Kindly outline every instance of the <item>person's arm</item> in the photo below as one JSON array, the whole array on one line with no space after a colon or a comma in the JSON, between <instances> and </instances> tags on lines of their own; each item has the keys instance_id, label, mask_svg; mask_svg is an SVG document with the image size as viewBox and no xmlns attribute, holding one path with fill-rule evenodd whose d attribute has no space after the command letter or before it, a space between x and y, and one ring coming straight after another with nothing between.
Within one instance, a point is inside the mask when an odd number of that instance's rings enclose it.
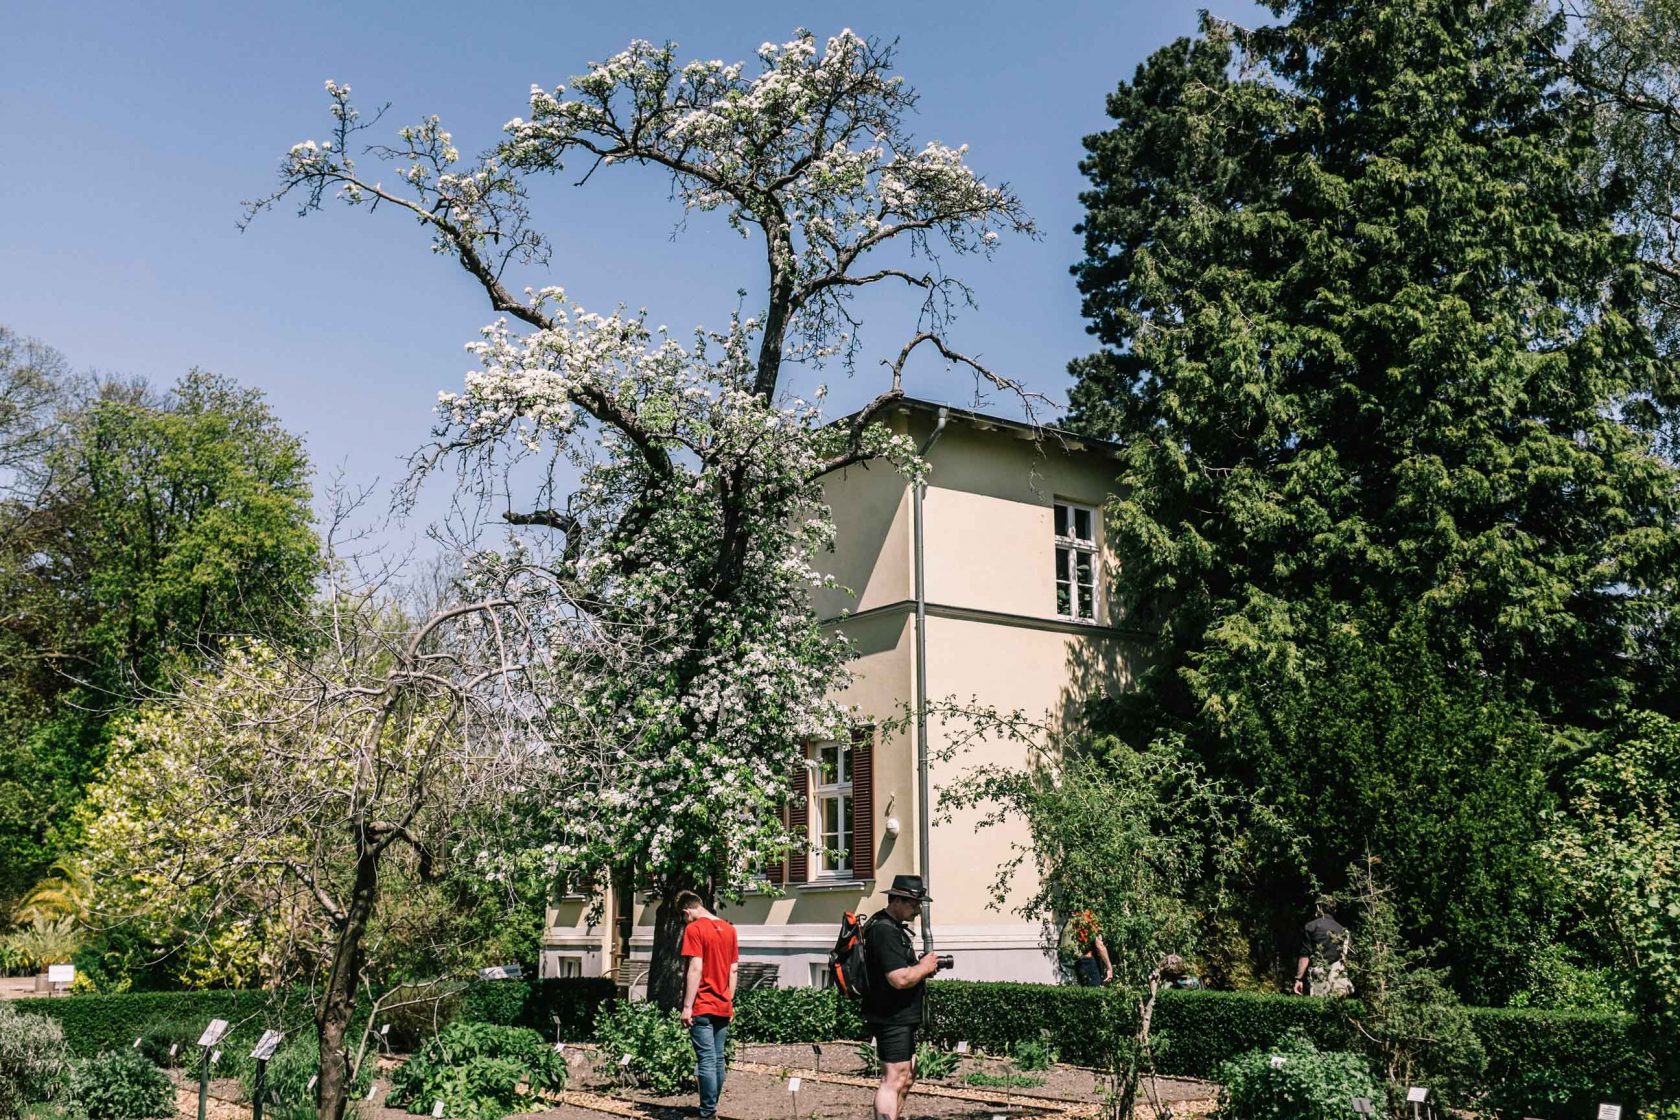
<instances>
[{"instance_id":1,"label":"person's arm","mask_svg":"<svg viewBox=\"0 0 1680 1120\"><path fill-rule=\"evenodd\" d=\"M1293 987L1294 993L1298 995L1303 994L1304 982L1310 962L1310 956L1302 955L1297 962L1297 975Z\"/></svg>"},{"instance_id":2,"label":"person's arm","mask_svg":"<svg viewBox=\"0 0 1680 1120\"><path fill-rule=\"evenodd\" d=\"M886 973L886 979L891 986L898 989L907 989L915 986L936 973L938 969L936 953L927 953L916 963Z\"/></svg>"},{"instance_id":3,"label":"person's arm","mask_svg":"<svg viewBox=\"0 0 1680 1120\"><path fill-rule=\"evenodd\" d=\"M685 1027L693 1024L693 1007L700 985L702 970L702 958L698 956L686 957L687 963L683 999L681 1009L681 1021Z\"/></svg>"},{"instance_id":4,"label":"person's arm","mask_svg":"<svg viewBox=\"0 0 1680 1120\"><path fill-rule=\"evenodd\" d=\"M737 991L739 965L738 960L731 964L729 976L728 989L728 995L731 1002L733 1002Z\"/></svg>"},{"instance_id":5,"label":"person's arm","mask_svg":"<svg viewBox=\"0 0 1680 1120\"><path fill-rule=\"evenodd\" d=\"M1093 945L1096 956L1103 966L1103 984L1112 982L1114 972L1112 963L1106 945L1099 934L1093 938Z\"/></svg>"}]
</instances>

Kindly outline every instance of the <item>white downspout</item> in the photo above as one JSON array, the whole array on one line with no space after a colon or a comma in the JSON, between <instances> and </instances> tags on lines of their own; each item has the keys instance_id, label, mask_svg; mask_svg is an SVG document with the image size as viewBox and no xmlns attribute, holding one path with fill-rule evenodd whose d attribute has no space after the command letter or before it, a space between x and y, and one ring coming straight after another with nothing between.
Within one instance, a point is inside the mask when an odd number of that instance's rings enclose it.
<instances>
[{"instance_id":1,"label":"white downspout","mask_svg":"<svg viewBox=\"0 0 1680 1120\"><path fill-rule=\"evenodd\" d=\"M927 714L928 691L926 681L926 597L924 555L924 499L926 485L925 477L914 484L913 512L914 568L914 588L916 612L916 643L915 647L918 822L918 865L925 891L931 889L930 862L930 789ZM940 407L934 430L918 452L924 460L943 433L948 419L948 408ZM924 902L921 913L921 929L924 954L934 950L929 904Z\"/></svg>"}]
</instances>

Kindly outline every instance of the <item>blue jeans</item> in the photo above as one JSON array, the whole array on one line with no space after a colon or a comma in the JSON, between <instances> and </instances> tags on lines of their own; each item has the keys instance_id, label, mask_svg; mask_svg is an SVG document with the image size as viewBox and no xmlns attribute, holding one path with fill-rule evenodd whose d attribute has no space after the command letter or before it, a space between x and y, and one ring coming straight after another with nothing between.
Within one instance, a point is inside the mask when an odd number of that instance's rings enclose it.
<instances>
[{"instance_id":1,"label":"blue jeans","mask_svg":"<svg viewBox=\"0 0 1680 1120\"><path fill-rule=\"evenodd\" d=\"M719 1097L724 1085L727 1069L725 1055L730 1019L722 1016L700 1015L694 1017L689 1030L691 1040L696 1052L701 1116L707 1118L715 1116Z\"/></svg>"}]
</instances>

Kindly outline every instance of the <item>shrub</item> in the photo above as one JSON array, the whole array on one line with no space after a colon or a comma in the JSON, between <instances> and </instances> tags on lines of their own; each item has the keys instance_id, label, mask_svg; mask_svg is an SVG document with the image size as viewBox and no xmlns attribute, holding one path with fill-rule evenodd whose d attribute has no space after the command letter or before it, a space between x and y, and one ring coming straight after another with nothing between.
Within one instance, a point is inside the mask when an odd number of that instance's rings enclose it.
<instances>
[{"instance_id":1,"label":"shrub","mask_svg":"<svg viewBox=\"0 0 1680 1120\"><path fill-rule=\"evenodd\" d=\"M731 1033L744 1041L764 1043L792 1043L830 1040L836 1036L837 1010L837 994L833 989L811 988L767 988L744 991L737 995Z\"/></svg>"},{"instance_id":2,"label":"shrub","mask_svg":"<svg viewBox=\"0 0 1680 1120\"><path fill-rule=\"evenodd\" d=\"M298 1028L307 1022L309 1011L307 1000L299 998L290 1009L271 1010L272 992L216 990L212 991L156 992L103 995L76 995L66 998L21 1000L14 1003L15 1009L52 1018L62 1026L66 1043L74 1055L86 1057L110 1051L132 1048L133 1041L154 1028L163 1029L172 1024L197 1024L190 1040L194 1042L211 1018L223 1018L240 1025L223 1049L229 1055L243 1042L247 1051L261 1034L265 1021L291 1019ZM285 1026L284 1021L268 1024Z\"/></svg>"},{"instance_id":3,"label":"shrub","mask_svg":"<svg viewBox=\"0 0 1680 1120\"><path fill-rule=\"evenodd\" d=\"M1047 1070L1059 1062L1059 1053L1048 1039L1042 1037L1037 1039L1025 1039L1015 1043L1012 1053L1014 1063L1017 1068L1024 1071Z\"/></svg>"},{"instance_id":4,"label":"shrub","mask_svg":"<svg viewBox=\"0 0 1680 1120\"><path fill-rule=\"evenodd\" d=\"M535 1094L565 1088L567 1071L564 1060L533 1029L476 1022L458 1022L449 1025L392 1074L393 1089L389 1104L417 1114L430 1112L435 1101L443 1100L446 1115L474 1120L497 1120L513 1111L527 1109Z\"/></svg>"},{"instance_id":5,"label":"shrub","mask_svg":"<svg viewBox=\"0 0 1680 1120\"><path fill-rule=\"evenodd\" d=\"M91 1120L136 1120L153 1117L173 1117L175 1113L174 1085L167 1075L145 1056L131 1048L109 1052L77 1062L71 1078L70 1095L75 1113Z\"/></svg>"},{"instance_id":6,"label":"shrub","mask_svg":"<svg viewBox=\"0 0 1680 1120\"><path fill-rule=\"evenodd\" d=\"M466 989L457 1018L462 1021L508 1026L520 1025L524 1017L526 1007L531 995L531 987L527 982L516 980L476 981Z\"/></svg>"},{"instance_id":7,"label":"shrub","mask_svg":"<svg viewBox=\"0 0 1680 1120\"><path fill-rule=\"evenodd\" d=\"M941 1048L929 1042L923 1042L917 1045L915 1056L915 1070L918 1078L932 1080L944 1079L955 1072L959 1064L959 1058L955 1053Z\"/></svg>"},{"instance_id":8,"label":"shrub","mask_svg":"<svg viewBox=\"0 0 1680 1120\"><path fill-rule=\"evenodd\" d=\"M688 1034L676 1012L664 1012L651 1003L619 1002L599 1017L594 1038L601 1048L601 1059L609 1071L624 1070L636 1083L657 1095L666 1096L693 1086L695 1062ZM627 1067L620 1067L623 1055L631 1056Z\"/></svg>"},{"instance_id":9,"label":"shrub","mask_svg":"<svg viewBox=\"0 0 1680 1120\"><path fill-rule=\"evenodd\" d=\"M17 1116L25 1103L56 1099L63 1088L68 1070L68 1051L62 1030L55 1021L41 1016L20 1013L0 1002L0 1119L9 1120Z\"/></svg>"},{"instance_id":10,"label":"shrub","mask_svg":"<svg viewBox=\"0 0 1680 1120\"><path fill-rule=\"evenodd\" d=\"M528 980L475 981L463 993L454 1020L525 1026L562 1040L583 1040L593 1036L597 1019L602 1009L614 1001L616 990L612 979L599 977Z\"/></svg>"},{"instance_id":11,"label":"shrub","mask_svg":"<svg viewBox=\"0 0 1680 1120\"><path fill-rule=\"evenodd\" d=\"M875 1077L880 1075L882 1067L877 1050L873 1042L859 1042L856 1047L857 1054L864 1067L864 1077Z\"/></svg>"},{"instance_id":12,"label":"shrub","mask_svg":"<svg viewBox=\"0 0 1680 1120\"><path fill-rule=\"evenodd\" d=\"M313 1029L306 1029L290 1035L267 1064L264 1081L264 1094L272 1094L267 1104L275 1107L264 1115L282 1116L296 1110L307 1110L310 1117L314 1116L314 1093L310 1082L319 1074L318 1039ZM352 1099L362 1099L373 1083L374 1062L370 1059L363 1062L348 1092ZM255 1098L255 1062L245 1062L238 1073L246 1101Z\"/></svg>"},{"instance_id":13,"label":"shrub","mask_svg":"<svg viewBox=\"0 0 1680 1120\"><path fill-rule=\"evenodd\" d=\"M1382 1091L1360 1055L1347 1051L1321 1052L1307 1038L1293 1034L1274 1046L1253 1050L1221 1065L1218 1079L1222 1084L1217 1115L1220 1120L1342 1120L1349 1115L1352 1097L1366 1097L1381 1109Z\"/></svg>"}]
</instances>

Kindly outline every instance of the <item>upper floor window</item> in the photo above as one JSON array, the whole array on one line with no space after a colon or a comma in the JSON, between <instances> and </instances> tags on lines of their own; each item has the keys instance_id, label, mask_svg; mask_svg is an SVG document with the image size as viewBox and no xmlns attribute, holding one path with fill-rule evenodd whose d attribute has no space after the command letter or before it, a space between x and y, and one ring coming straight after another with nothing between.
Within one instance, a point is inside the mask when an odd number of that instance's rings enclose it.
<instances>
[{"instance_id":1,"label":"upper floor window","mask_svg":"<svg viewBox=\"0 0 1680 1120\"><path fill-rule=\"evenodd\" d=\"M1056 607L1058 617L1077 621L1096 622L1097 587L1096 536L1097 512L1095 508L1057 501L1054 506Z\"/></svg>"},{"instance_id":2,"label":"upper floor window","mask_svg":"<svg viewBox=\"0 0 1680 1120\"><path fill-rule=\"evenodd\" d=\"M819 830L818 873L823 876L850 877L852 873L853 819L854 814L853 795L852 750L847 746L836 742L820 743L816 749L816 794Z\"/></svg>"}]
</instances>

